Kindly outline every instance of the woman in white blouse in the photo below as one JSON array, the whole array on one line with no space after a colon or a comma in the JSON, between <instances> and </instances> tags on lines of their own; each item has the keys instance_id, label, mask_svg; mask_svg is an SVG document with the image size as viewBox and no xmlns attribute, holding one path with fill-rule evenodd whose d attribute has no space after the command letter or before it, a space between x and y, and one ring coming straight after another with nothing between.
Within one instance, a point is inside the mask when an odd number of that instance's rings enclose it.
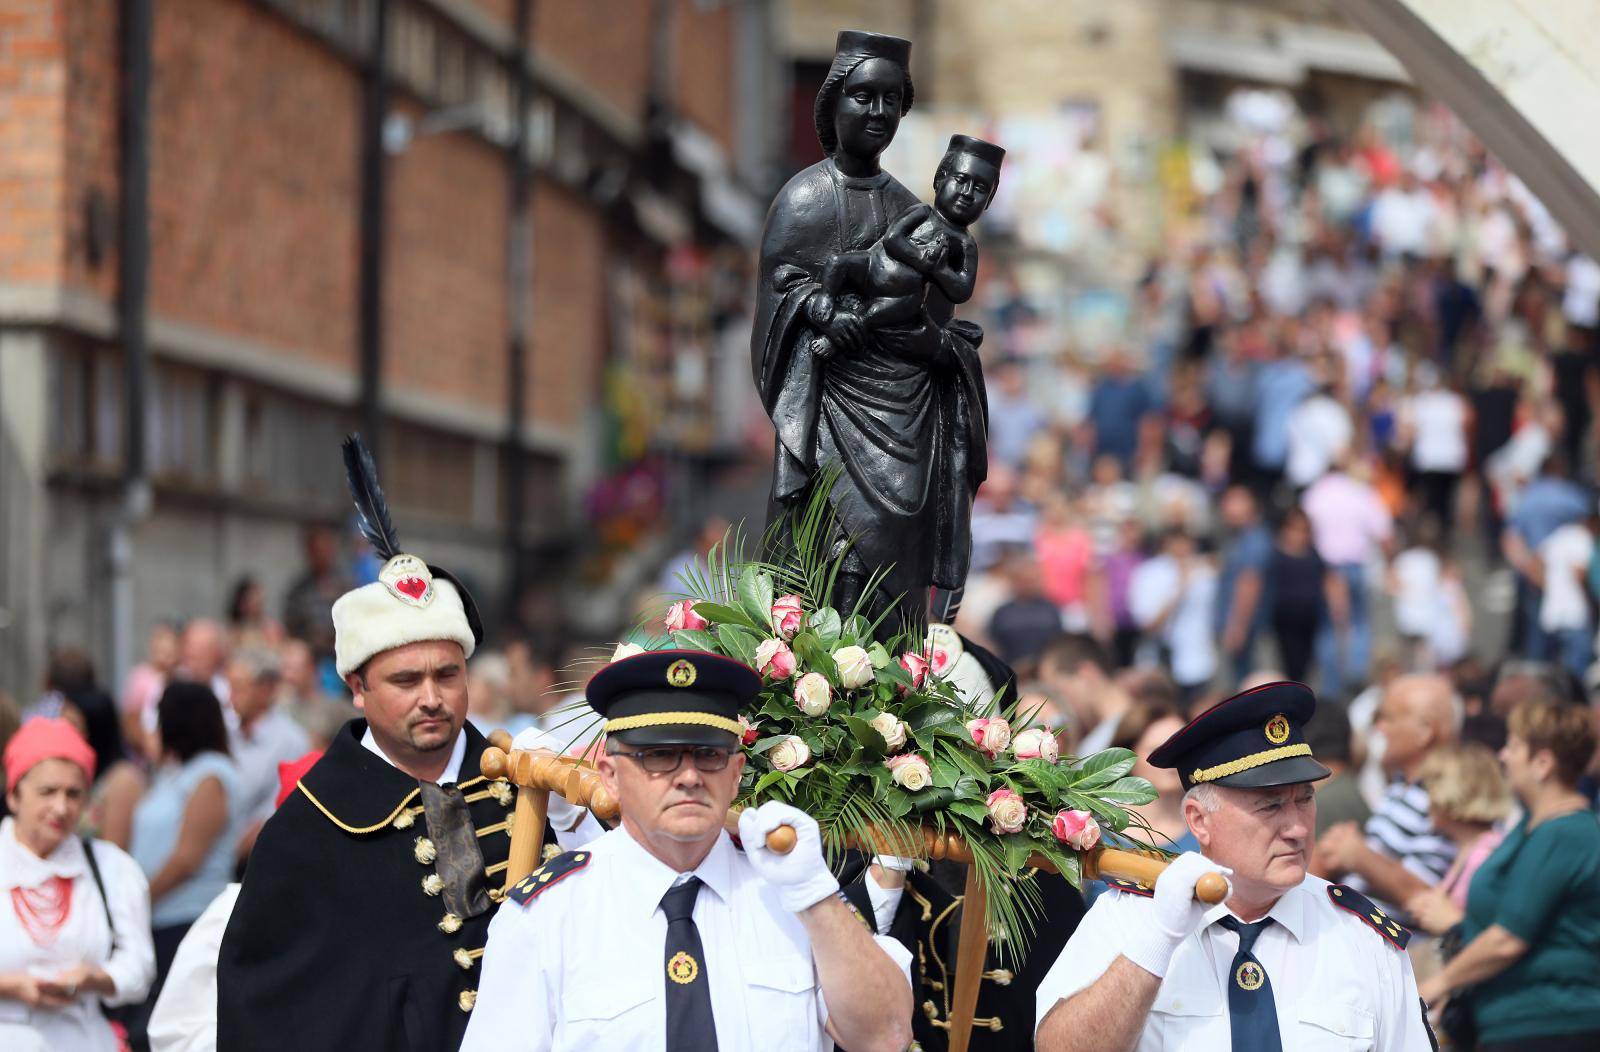
<instances>
[{"instance_id":1,"label":"woman in white blouse","mask_svg":"<svg viewBox=\"0 0 1600 1052\"><path fill-rule=\"evenodd\" d=\"M143 1001L155 972L147 880L132 858L109 842L79 838L77 831L94 769L94 753L74 728L63 719L34 719L23 725L7 745L3 756L10 816L0 822L0 1040L5 1052L117 1052L119 1040L100 1008Z\"/></svg>"}]
</instances>

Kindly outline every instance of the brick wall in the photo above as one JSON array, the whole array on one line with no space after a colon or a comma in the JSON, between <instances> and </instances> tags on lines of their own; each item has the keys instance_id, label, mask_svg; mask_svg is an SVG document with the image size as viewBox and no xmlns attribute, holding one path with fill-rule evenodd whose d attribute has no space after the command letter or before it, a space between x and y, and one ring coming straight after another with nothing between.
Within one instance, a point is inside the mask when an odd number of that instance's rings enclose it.
<instances>
[{"instance_id":1,"label":"brick wall","mask_svg":"<svg viewBox=\"0 0 1600 1052\"><path fill-rule=\"evenodd\" d=\"M158 314L267 344L335 366L355 367L360 83L354 72L323 46L246 0L210 0L206 3L158 4L153 45L155 76L151 100L151 307Z\"/></svg>"},{"instance_id":2,"label":"brick wall","mask_svg":"<svg viewBox=\"0 0 1600 1052\"><path fill-rule=\"evenodd\" d=\"M67 134L64 142L63 257L65 283L109 299L115 295L117 264L117 207L120 154L118 136L119 74L119 5L113 0L83 0L62 6L67 48L66 56L65 113Z\"/></svg>"},{"instance_id":3,"label":"brick wall","mask_svg":"<svg viewBox=\"0 0 1600 1052\"><path fill-rule=\"evenodd\" d=\"M509 193L505 153L466 134L421 137L390 163L385 286L385 381L393 386L440 394L448 399L501 409L505 403L507 307L505 277Z\"/></svg>"},{"instance_id":4,"label":"brick wall","mask_svg":"<svg viewBox=\"0 0 1600 1052\"><path fill-rule=\"evenodd\" d=\"M599 398L599 380L607 345L606 314L606 275L607 237L602 218L567 191L541 178L536 184L532 202L535 228L534 262L533 353L529 377L528 403L534 422L566 429L578 423Z\"/></svg>"},{"instance_id":5,"label":"brick wall","mask_svg":"<svg viewBox=\"0 0 1600 1052\"><path fill-rule=\"evenodd\" d=\"M8 0L0 9L0 282L46 286L59 280L62 266L63 148L65 117L62 92L66 77L63 15L57 0Z\"/></svg>"},{"instance_id":6,"label":"brick wall","mask_svg":"<svg viewBox=\"0 0 1600 1052\"><path fill-rule=\"evenodd\" d=\"M734 154L735 103L734 54L734 12L731 3L704 9L694 0L676 0L674 53L676 104L680 112L712 135L730 157Z\"/></svg>"},{"instance_id":7,"label":"brick wall","mask_svg":"<svg viewBox=\"0 0 1600 1052\"><path fill-rule=\"evenodd\" d=\"M536 54L584 83L600 97L632 118L642 118L649 81L652 0L585 0L581 2L540 2L533 17Z\"/></svg>"}]
</instances>

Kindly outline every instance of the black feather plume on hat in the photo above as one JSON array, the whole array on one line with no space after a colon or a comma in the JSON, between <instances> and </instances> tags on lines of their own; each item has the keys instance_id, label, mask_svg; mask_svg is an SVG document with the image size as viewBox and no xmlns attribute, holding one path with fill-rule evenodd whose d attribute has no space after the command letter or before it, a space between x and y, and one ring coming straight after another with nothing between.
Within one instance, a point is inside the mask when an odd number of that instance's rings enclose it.
<instances>
[{"instance_id":1,"label":"black feather plume on hat","mask_svg":"<svg viewBox=\"0 0 1600 1052\"><path fill-rule=\"evenodd\" d=\"M359 529L379 559L385 562L402 553L397 535L378 476L376 465L371 453L359 433L351 433L343 440L342 447L348 484L355 507ZM483 644L484 633L481 617L474 599L455 575L437 566L426 564L432 577L449 581L460 596L468 623L477 644Z\"/></svg>"},{"instance_id":2,"label":"black feather plume on hat","mask_svg":"<svg viewBox=\"0 0 1600 1052\"><path fill-rule=\"evenodd\" d=\"M386 562L401 553L398 539L378 477L375 462L359 433L352 433L343 440L342 449L349 489L355 504L358 523L362 533L380 560Z\"/></svg>"}]
</instances>

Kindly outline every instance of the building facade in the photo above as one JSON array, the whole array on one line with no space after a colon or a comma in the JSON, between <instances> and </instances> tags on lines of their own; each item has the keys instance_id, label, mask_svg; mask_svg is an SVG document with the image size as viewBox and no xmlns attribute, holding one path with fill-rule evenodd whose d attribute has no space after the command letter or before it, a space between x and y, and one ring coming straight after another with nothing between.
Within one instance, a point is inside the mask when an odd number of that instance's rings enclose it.
<instances>
[{"instance_id":1,"label":"building facade","mask_svg":"<svg viewBox=\"0 0 1600 1052\"><path fill-rule=\"evenodd\" d=\"M19 0L0 12L0 662L0 688L29 700L50 647L83 645L112 676L130 667L154 622L221 615L232 583L247 574L262 582L273 606L302 567L302 531L347 515L337 442L350 429L367 430L406 543L465 575L495 612L587 551L592 490L645 463L670 483L744 445L738 392L712 382L724 357L773 159L758 109L776 90L767 54L769 12L755 0L207 0L203 3Z\"/></svg>"}]
</instances>

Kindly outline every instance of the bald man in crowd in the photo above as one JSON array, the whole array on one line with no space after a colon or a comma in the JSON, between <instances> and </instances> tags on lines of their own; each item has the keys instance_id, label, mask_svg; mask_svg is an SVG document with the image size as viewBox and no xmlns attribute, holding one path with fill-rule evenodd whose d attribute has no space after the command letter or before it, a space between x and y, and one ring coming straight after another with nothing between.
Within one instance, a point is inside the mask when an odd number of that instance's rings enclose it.
<instances>
[{"instance_id":1,"label":"bald man in crowd","mask_svg":"<svg viewBox=\"0 0 1600 1052\"><path fill-rule=\"evenodd\" d=\"M1448 680L1439 675L1406 675L1394 679L1387 689L1375 724L1384 736L1383 767L1390 781L1382 799L1362 829L1350 821L1330 828L1317 843L1315 864L1318 872L1331 879L1346 874L1348 883L1388 903L1403 902L1418 880L1435 886L1443 877L1457 854L1455 844L1432 826L1428 794L1419 781L1420 766L1430 753L1457 740L1461 723L1461 704Z\"/></svg>"}]
</instances>

